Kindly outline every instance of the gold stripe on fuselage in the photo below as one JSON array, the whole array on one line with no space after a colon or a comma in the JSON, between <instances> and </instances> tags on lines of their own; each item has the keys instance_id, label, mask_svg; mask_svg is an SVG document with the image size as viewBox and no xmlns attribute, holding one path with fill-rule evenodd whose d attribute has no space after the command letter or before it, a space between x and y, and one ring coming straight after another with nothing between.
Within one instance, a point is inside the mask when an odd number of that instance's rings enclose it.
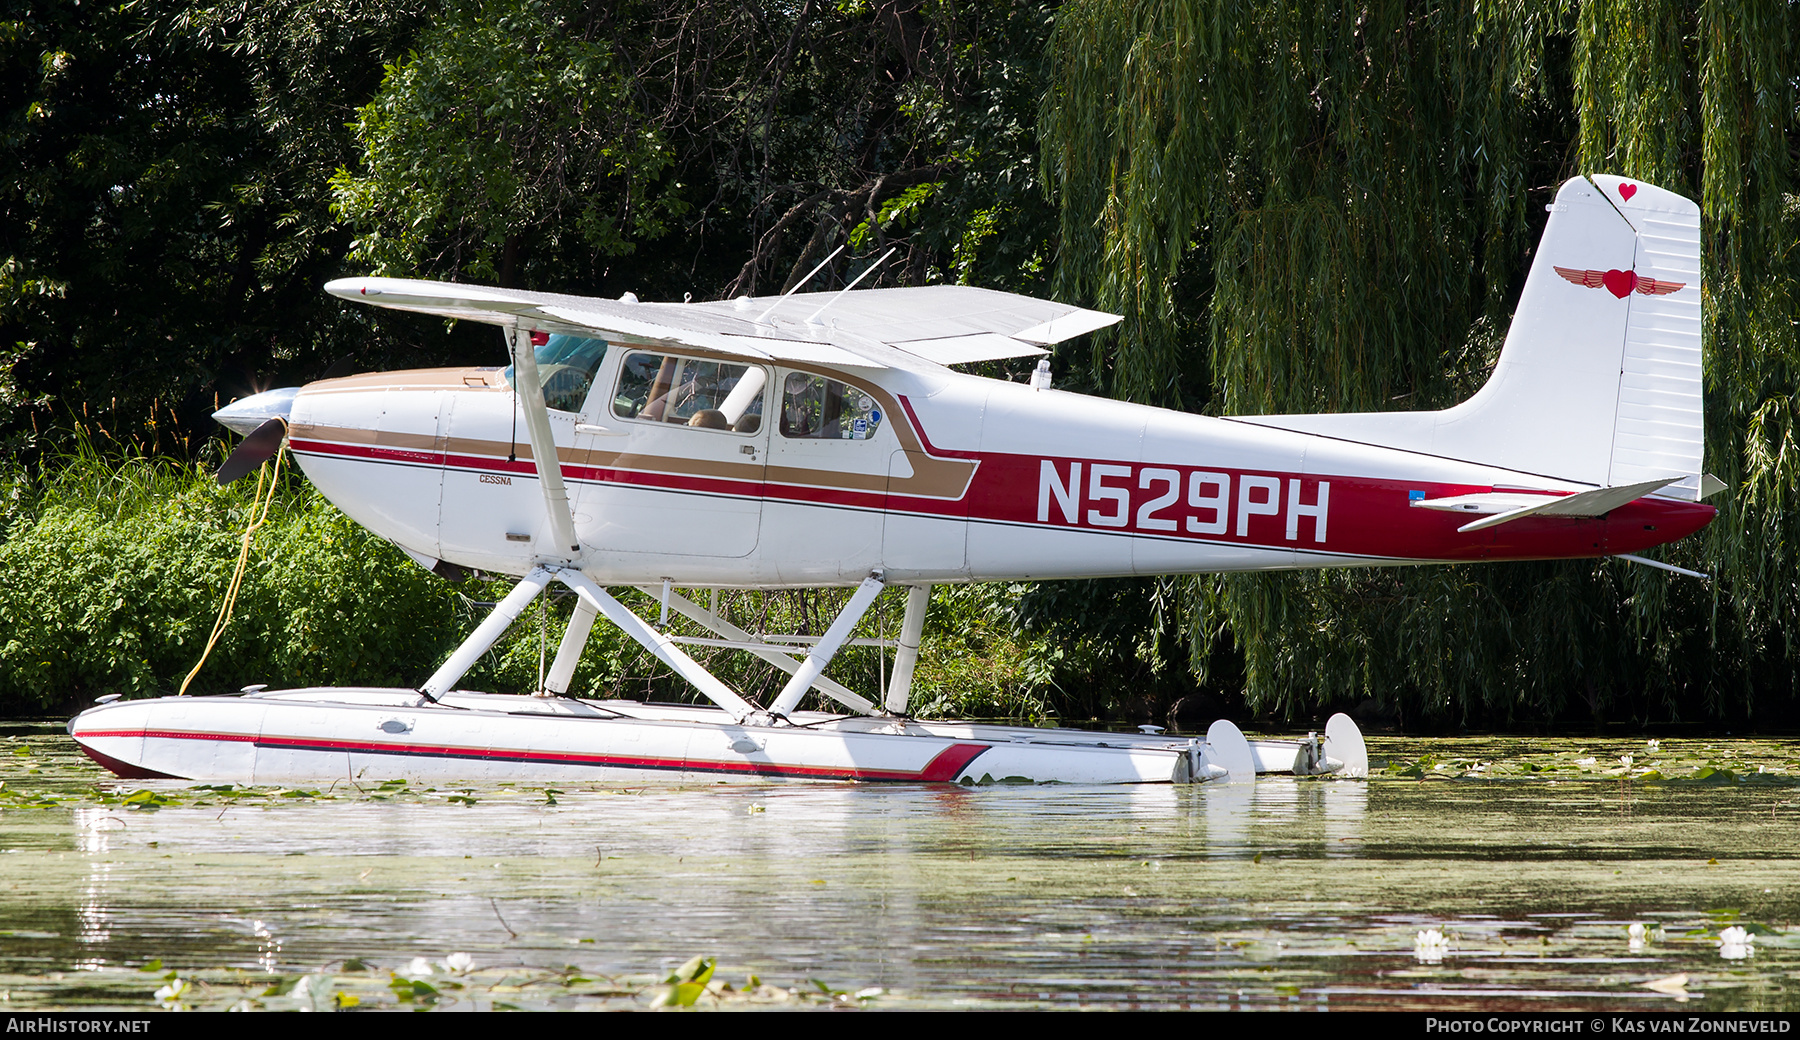
<instances>
[{"instance_id":1,"label":"gold stripe on fuselage","mask_svg":"<svg viewBox=\"0 0 1800 1040\"><path fill-rule=\"evenodd\" d=\"M910 497L956 500L964 496L979 463L973 460L936 458L928 453L896 400L883 389L826 368L786 362L783 366L848 382L876 398L885 409L914 473L910 477L708 460L592 448L559 447L558 458L565 465L606 468L900 495ZM291 430L292 437L396 450L533 461L530 444L395 431L296 423ZM377 391L490 392L508 389L498 372L469 367L362 374L307 385L305 394ZM683 355L702 355L708 352L682 348ZM718 431L694 431L701 435L717 435ZM480 376L483 386L469 383Z\"/></svg>"}]
</instances>

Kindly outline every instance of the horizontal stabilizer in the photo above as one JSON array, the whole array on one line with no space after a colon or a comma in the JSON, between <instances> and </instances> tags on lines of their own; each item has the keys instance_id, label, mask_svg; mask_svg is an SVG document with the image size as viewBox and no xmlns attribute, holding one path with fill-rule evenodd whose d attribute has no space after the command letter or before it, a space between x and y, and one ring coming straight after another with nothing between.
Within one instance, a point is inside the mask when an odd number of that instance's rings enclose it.
<instances>
[{"instance_id":1,"label":"horizontal stabilizer","mask_svg":"<svg viewBox=\"0 0 1800 1040\"><path fill-rule=\"evenodd\" d=\"M1413 507L1483 516L1512 512L1523 508L1544 505L1552 491L1492 491L1466 494L1434 499L1414 500L1409 504Z\"/></svg>"},{"instance_id":2,"label":"horizontal stabilizer","mask_svg":"<svg viewBox=\"0 0 1800 1040\"><path fill-rule=\"evenodd\" d=\"M1551 516L1588 518L1601 516L1621 506L1652 493L1682 478L1670 477L1620 487L1602 488L1571 495L1553 496L1534 496L1538 501L1491 515L1458 528L1459 534L1482 530L1531 516ZM1508 494L1507 498L1523 498L1527 496Z\"/></svg>"}]
</instances>

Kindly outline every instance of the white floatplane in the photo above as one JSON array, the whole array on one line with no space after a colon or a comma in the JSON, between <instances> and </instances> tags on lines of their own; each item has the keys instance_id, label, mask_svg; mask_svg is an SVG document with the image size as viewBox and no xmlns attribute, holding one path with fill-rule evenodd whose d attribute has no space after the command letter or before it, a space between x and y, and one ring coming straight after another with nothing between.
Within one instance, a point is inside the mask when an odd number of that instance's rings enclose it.
<instances>
[{"instance_id":1,"label":"white floatplane","mask_svg":"<svg viewBox=\"0 0 1800 1040\"><path fill-rule=\"evenodd\" d=\"M1691 201L1642 183L1598 175L1561 186L1494 374L1478 395L1448 411L1214 418L1053 391L1045 360L1028 384L973 377L950 365L1048 353L1047 346L1115 323L1117 316L977 288L937 286L680 304L598 299L412 280L353 277L325 287L346 300L502 327L512 366L355 375L255 395L219 411L217 420L249 436L220 475L223 482L288 446L316 487L347 514L426 565L521 575L521 581L418 689L321 688L112 702L81 712L68 729L90 756L122 775L256 782L351 777L499 777L522 780L779 777L963 783L1010 780L1094 783L1244 780L1258 772L1363 775L1367 758L1354 722L1338 715L1307 740L1249 742L1230 722L1216 722L1204 739L930 722L907 715L926 606L933 583L1616 556L1677 570L1630 554L1695 533L1715 516L1702 460L1699 210ZM553 581L572 589L579 601L538 696L501 696L454 689L469 668ZM601 614L680 675L712 705L675 706L566 697L583 644ZM827 632L809 639L752 633L674 589L855 587ZM880 704L824 674L878 593L906 586L905 616ZM686 654L683 643L748 651L792 676L769 704L752 704ZM660 601L663 624L649 624L605 588L634 586ZM702 639L666 631L670 611L712 632ZM845 715L800 710L809 690L844 707Z\"/></svg>"}]
</instances>

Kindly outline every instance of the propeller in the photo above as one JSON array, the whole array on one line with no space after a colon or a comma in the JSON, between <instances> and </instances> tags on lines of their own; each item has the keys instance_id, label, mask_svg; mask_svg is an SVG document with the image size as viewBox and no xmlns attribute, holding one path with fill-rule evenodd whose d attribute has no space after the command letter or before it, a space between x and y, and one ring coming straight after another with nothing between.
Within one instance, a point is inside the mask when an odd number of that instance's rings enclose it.
<instances>
[{"instance_id":1,"label":"propeller","mask_svg":"<svg viewBox=\"0 0 1800 1040\"><path fill-rule=\"evenodd\" d=\"M251 472L274 456L281 448L286 436L286 421L280 417L274 417L265 421L249 434L229 456L216 474L216 481L220 487L226 486Z\"/></svg>"}]
</instances>

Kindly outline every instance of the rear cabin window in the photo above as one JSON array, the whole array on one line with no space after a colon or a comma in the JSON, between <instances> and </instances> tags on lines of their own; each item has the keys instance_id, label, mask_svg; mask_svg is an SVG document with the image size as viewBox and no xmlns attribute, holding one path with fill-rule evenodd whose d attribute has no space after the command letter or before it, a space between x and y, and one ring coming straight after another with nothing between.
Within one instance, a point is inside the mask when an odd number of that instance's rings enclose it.
<instances>
[{"instance_id":1,"label":"rear cabin window","mask_svg":"<svg viewBox=\"0 0 1800 1040\"><path fill-rule=\"evenodd\" d=\"M621 418L749 434L761 430L766 369L756 366L634 351L625 357L613 406L614 414Z\"/></svg>"},{"instance_id":2,"label":"rear cabin window","mask_svg":"<svg viewBox=\"0 0 1800 1040\"><path fill-rule=\"evenodd\" d=\"M853 386L810 373L791 372L784 379L780 431L785 438L811 440L866 440L872 438L883 423L884 417L878 403L872 396Z\"/></svg>"}]
</instances>

